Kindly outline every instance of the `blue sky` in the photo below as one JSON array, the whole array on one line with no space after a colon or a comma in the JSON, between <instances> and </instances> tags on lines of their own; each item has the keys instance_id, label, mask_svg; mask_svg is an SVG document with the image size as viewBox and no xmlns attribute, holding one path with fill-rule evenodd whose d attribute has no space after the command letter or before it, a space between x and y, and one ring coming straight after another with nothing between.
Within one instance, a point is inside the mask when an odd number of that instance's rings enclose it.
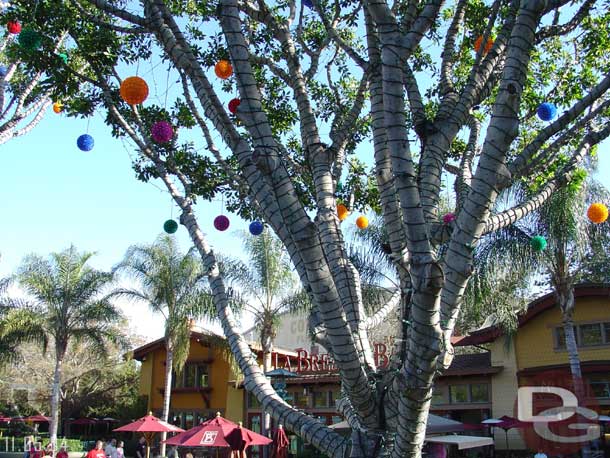
<instances>
[{"instance_id":1,"label":"blue sky","mask_svg":"<svg viewBox=\"0 0 610 458\"><path fill-rule=\"evenodd\" d=\"M0 277L9 274L17 267L24 255L35 252L44 255L53 251L59 251L74 243L79 249L98 252L92 263L100 269L108 269L122 258L127 248L132 244L152 242L162 231L163 222L172 215L172 205L169 195L157 185L138 181L131 166L132 147L112 137L100 114L91 119L88 132L95 138L95 148L89 152L81 152L76 145L77 137L88 130L87 121L54 114L50 109L41 124L26 136L12 140L1 147L2 163L0 170L0 194L2 198L3 223L0 230ZM246 230L248 222L231 215L231 228L225 233L220 233L213 228L212 221L221 211L221 202L199 204L197 212L200 223L216 251L239 256L241 246L234 230ZM160 335L162 327L161 319L154 319L144 305L121 304L136 332L152 337ZM600 163L598 178L608 186L610 182L610 146L607 142L600 150ZM176 234L183 248L190 246L190 239L182 226Z\"/></svg>"}]
</instances>

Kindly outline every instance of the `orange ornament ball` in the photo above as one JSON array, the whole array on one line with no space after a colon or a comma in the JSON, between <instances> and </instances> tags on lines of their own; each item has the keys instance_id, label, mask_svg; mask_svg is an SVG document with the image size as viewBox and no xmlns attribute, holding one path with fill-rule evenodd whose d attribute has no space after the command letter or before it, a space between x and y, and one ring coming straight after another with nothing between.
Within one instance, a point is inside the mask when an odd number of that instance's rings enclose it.
<instances>
[{"instance_id":1,"label":"orange ornament ball","mask_svg":"<svg viewBox=\"0 0 610 458\"><path fill-rule=\"evenodd\" d=\"M358 217L356 221L356 224L359 229L365 229L368 227L369 223L368 219L366 216L362 215Z\"/></svg>"},{"instance_id":2,"label":"orange ornament ball","mask_svg":"<svg viewBox=\"0 0 610 458\"><path fill-rule=\"evenodd\" d=\"M605 222L608 219L609 213L608 207L602 203L592 203L588 209L587 214L590 221L596 224L600 224Z\"/></svg>"},{"instance_id":3,"label":"orange ornament ball","mask_svg":"<svg viewBox=\"0 0 610 458\"><path fill-rule=\"evenodd\" d=\"M63 104L59 103L60 102L55 102L53 105L53 109L54 113L58 114L62 112L63 108Z\"/></svg>"},{"instance_id":4,"label":"orange ornament ball","mask_svg":"<svg viewBox=\"0 0 610 458\"><path fill-rule=\"evenodd\" d=\"M222 79L226 79L230 77L233 73L233 68L231 64L228 60L220 60L215 66L215 72L216 76Z\"/></svg>"},{"instance_id":5,"label":"orange ornament ball","mask_svg":"<svg viewBox=\"0 0 610 458\"><path fill-rule=\"evenodd\" d=\"M337 214L340 221L342 221L346 219L348 217L349 213L348 209L347 208L344 204L338 204L337 207Z\"/></svg>"},{"instance_id":6,"label":"orange ornament ball","mask_svg":"<svg viewBox=\"0 0 610 458\"><path fill-rule=\"evenodd\" d=\"M120 89L121 98L130 105L137 105L143 103L149 95L149 89L147 83L142 78L135 76L126 78L121 84Z\"/></svg>"},{"instance_id":7,"label":"orange ornament ball","mask_svg":"<svg viewBox=\"0 0 610 458\"><path fill-rule=\"evenodd\" d=\"M479 36L476 40L474 44L474 48L476 53L478 53L481 47L483 39L483 36ZM493 47L494 41L490 36L487 40L485 47L484 53L488 53L491 49Z\"/></svg>"}]
</instances>

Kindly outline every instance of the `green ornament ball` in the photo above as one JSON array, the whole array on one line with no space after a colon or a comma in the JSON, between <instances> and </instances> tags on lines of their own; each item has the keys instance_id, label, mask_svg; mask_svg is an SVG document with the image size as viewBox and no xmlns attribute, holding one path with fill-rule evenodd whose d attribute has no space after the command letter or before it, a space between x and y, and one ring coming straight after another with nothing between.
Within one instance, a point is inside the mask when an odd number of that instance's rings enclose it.
<instances>
[{"instance_id":1,"label":"green ornament ball","mask_svg":"<svg viewBox=\"0 0 610 458\"><path fill-rule=\"evenodd\" d=\"M62 60L64 64L67 64L68 62L68 55L65 53L58 53L57 56Z\"/></svg>"},{"instance_id":2,"label":"green ornament ball","mask_svg":"<svg viewBox=\"0 0 610 458\"><path fill-rule=\"evenodd\" d=\"M22 30L18 37L18 41L20 46L29 51L37 50L41 46L42 42L42 38L40 34L36 31L32 29L27 28Z\"/></svg>"},{"instance_id":3,"label":"green ornament ball","mask_svg":"<svg viewBox=\"0 0 610 458\"><path fill-rule=\"evenodd\" d=\"M542 236L539 235L532 237L530 241L530 246L531 246L533 250L538 252L542 251L546 248L547 244L547 240Z\"/></svg>"},{"instance_id":4,"label":"green ornament ball","mask_svg":"<svg viewBox=\"0 0 610 458\"><path fill-rule=\"evenodd\" d=\"M176 221L172 219L166 220L163 226L165 232L169 234L172 234L176 232L178 228L178 225Z\"/></svg>"}]
</instances>

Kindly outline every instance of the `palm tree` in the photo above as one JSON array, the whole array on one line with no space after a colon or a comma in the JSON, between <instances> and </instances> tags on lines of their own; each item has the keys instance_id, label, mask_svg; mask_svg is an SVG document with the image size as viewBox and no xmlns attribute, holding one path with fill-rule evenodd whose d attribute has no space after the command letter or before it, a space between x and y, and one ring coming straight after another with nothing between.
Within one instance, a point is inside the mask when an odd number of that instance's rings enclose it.
<instances>
[{"instance_id":1,"label":"palm tree","mask_svg":"<svg viewBox=\"0 0 610 458\"><path fill-rule=\"evenodd\" d=\"M122 340L114 326L121 318L121 314L109 300L109 296L103 294L113 279L113 274L94 269L87 264L93 253L85 252L79 253L73 245L65 251L51 254L48 260L34 254L26 257L15 275L8 279L6 283L17 282L27 295L26 299L13 297L3 294L0 305L6 310L0 326L0 340L15 345L27 342L39 343L45 353L49 345L54 347L55 366L51 394L50 442L56 445L59 419L59 405L63 363L70 343L86 343L101 355L107 354L108 343L120 344Z\"/></svg>"},{"instance_id":2,"label":"palm tree","mask_svg":"<svg viewBox=\"0 0 610 458\"><path fill-rule=\"evenodd\" d=\"M526 272L530 280L543 276L550 286L561 311L567 354L576 394L583 396L582 375L573 321L574 307L574 287L577 282L590 279L591 275L600 273L595 248L601 245L600 241L608 238L610 231L608 224L596 226L588 221L586 215L587 205L595 201L607 201L610 195L606 189L590 180L580 187L569 185L554 193L537 213L515 225L497 233L482 244L481 251L486 253L486 262L490 264L501 262L509 266L520 260L519 268ZM547 247L537 250L532 248L531 243L534 237L544 237ZM514 192L525 192L520 189Z\"/></svg>"},{"instance_id":3,"label":"palm tree","mask_svg":"<svg viewBox=\"0 0 610 458\"><path fill-rule=\"evenodd\" d=\"M164 400L162 416L163 421L168 421L171 398L172 372L181 373L189 353L190 343L191 320L201 318L214 319L215 311L211 295L205 287L206 274L203 270L201 260L192 248L185 255L180 251L174 237L162 234L153 244L145 246L133 246L129 248L122 262L115 267L114 271L124 273L139 282L138 288L118 289L115 294L129 298L133 300L146 302L154 313L160 313L165 319L166 366ZM161 456L165 456L165 445L161 443Z\"/></svg>"}]
</instances>

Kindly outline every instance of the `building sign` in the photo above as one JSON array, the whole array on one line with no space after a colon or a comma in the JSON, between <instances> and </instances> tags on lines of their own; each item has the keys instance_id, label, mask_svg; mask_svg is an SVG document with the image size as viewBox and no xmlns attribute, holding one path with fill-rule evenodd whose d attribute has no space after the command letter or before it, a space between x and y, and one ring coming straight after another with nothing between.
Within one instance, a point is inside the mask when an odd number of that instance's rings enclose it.
<instances>
[{"instance_id":1,"label":"building sign","mask_svg":"<svg viewBox=\"0 0 610 458\"><path fill-rule=\"evenodd\" d=\"M298 354L295 358L274 353L274 367L281 368L297 373L335 372L338 370L331 355L326 353L319 353L309 352L301 347L294 350ZM375 364L378 368L385 369L389 364L391 355L391 351L386 343L373 343L373 355ZM280 358L284 359L282 362Z\"/></svg>"}]
</instances>

